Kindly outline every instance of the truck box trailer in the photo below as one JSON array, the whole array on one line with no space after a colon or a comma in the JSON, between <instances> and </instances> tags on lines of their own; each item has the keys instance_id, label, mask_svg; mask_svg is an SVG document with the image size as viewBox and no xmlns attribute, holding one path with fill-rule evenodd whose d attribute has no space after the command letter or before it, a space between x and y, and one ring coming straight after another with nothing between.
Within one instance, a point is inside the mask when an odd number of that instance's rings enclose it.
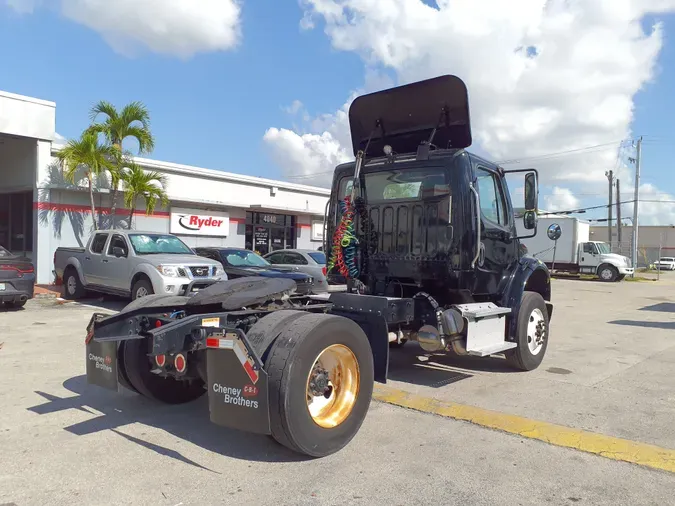
<instances>
[{"instance_id":1,"label":"truck box trailer","mask_svg":"<svg viewBox=\"0 0 675 506\"><path fill-rule=\"evenodd\" d=\"M549 268L559 272L564 272L595 275L604 281L620 281L627 275L632 275L634 271L630 259L624 256L612 253L610 245L604 242L590 240L590 223L575 217L565 216L548 216L544 215L538 219L538 233L533 237L521 240L528 254L544 262ZM558 240L551 240L552 235L548 232L550 228L558 226ZM522 225L517 221L517 229Z\"/></svg>"}]
</instances>

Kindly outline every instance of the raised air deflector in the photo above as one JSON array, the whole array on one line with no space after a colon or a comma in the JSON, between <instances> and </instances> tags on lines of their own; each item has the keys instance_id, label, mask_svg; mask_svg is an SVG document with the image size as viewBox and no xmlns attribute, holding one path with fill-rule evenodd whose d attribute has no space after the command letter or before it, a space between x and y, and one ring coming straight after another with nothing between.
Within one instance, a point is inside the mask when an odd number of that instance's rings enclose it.
<instances>
[{"instance_id":1,"label":"raised air deflector","mask_svg":"<svg viewBox=\"0 0 675 506\"><path fill-rule=\"evenodd\" d=\"M419 145L429 140L436 128L432 143L439 149L468 148L472 142L467 89L465 83L458 77L451 75L442 76L360 96L353 101L349 110L349 119L354 156L368 145L366 157L383 156L383 147L390 144L395 154L416 152Z\"/></svg>"}]
</instances>

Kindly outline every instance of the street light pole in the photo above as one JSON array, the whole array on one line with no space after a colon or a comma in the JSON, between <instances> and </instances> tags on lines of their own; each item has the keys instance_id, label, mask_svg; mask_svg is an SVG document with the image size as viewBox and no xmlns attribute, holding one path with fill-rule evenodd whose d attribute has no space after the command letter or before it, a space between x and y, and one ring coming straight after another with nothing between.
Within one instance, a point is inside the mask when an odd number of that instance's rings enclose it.
<instances>
[{"instance_id":1,"label":"street light pole","mask_svg":"<svg viewBox=\"0 0 675 506\"><path fill-rule=\"evenodd\" d=\"M635 270L637 270L638 248L638 237L639 215L639 190L640 180L641 158L642 137L640 137L637 142L637 151L635 164L636 164L634 197L634 205L632 235L632 266L634 269L633 278L635 275Z\"/></svg>"}]
</instances>

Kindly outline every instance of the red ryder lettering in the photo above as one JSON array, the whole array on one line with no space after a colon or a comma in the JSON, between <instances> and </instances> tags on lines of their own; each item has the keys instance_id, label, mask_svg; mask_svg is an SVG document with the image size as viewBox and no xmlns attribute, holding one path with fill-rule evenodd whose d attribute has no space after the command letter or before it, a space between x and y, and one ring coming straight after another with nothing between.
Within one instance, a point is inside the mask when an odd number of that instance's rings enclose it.
<instances>
[{"instance_id":1,"label":"red ryder lettering","mask_svg":"<svg viewBox=\"0 0 675 506\"><path fill-rule=\"evenodd\" d=\"M223 219L215 219L211 217L202 219L197 216L192 215L189 219L189 225L196 226L200 228L213 226L214 227L220 227L223 223Z\"/></svg>"}]
</instances>

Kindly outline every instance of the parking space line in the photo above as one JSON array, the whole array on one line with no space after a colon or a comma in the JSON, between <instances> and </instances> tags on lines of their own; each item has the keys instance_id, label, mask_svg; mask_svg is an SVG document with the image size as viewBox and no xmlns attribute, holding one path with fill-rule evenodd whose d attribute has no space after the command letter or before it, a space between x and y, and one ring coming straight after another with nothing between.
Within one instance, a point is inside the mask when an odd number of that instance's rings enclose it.
<instances>
[{"instance_id":1,"label":"parking space line","mask_svg":"<svg viewBox=\"0 0 675 506\"><path fill-rule=\"evenodd\" d=\"M531 439L539 440L552 445L580 450L614 460L627 462L651 468L675 473L675 450L662 448L657 446L614 437L495 411L488 410L472 406L443 401L376 384L372 399L385 403L426 413L438 415L448 418L465 421L484 427L493 429Z\"/></svg>"}]
</instances>

